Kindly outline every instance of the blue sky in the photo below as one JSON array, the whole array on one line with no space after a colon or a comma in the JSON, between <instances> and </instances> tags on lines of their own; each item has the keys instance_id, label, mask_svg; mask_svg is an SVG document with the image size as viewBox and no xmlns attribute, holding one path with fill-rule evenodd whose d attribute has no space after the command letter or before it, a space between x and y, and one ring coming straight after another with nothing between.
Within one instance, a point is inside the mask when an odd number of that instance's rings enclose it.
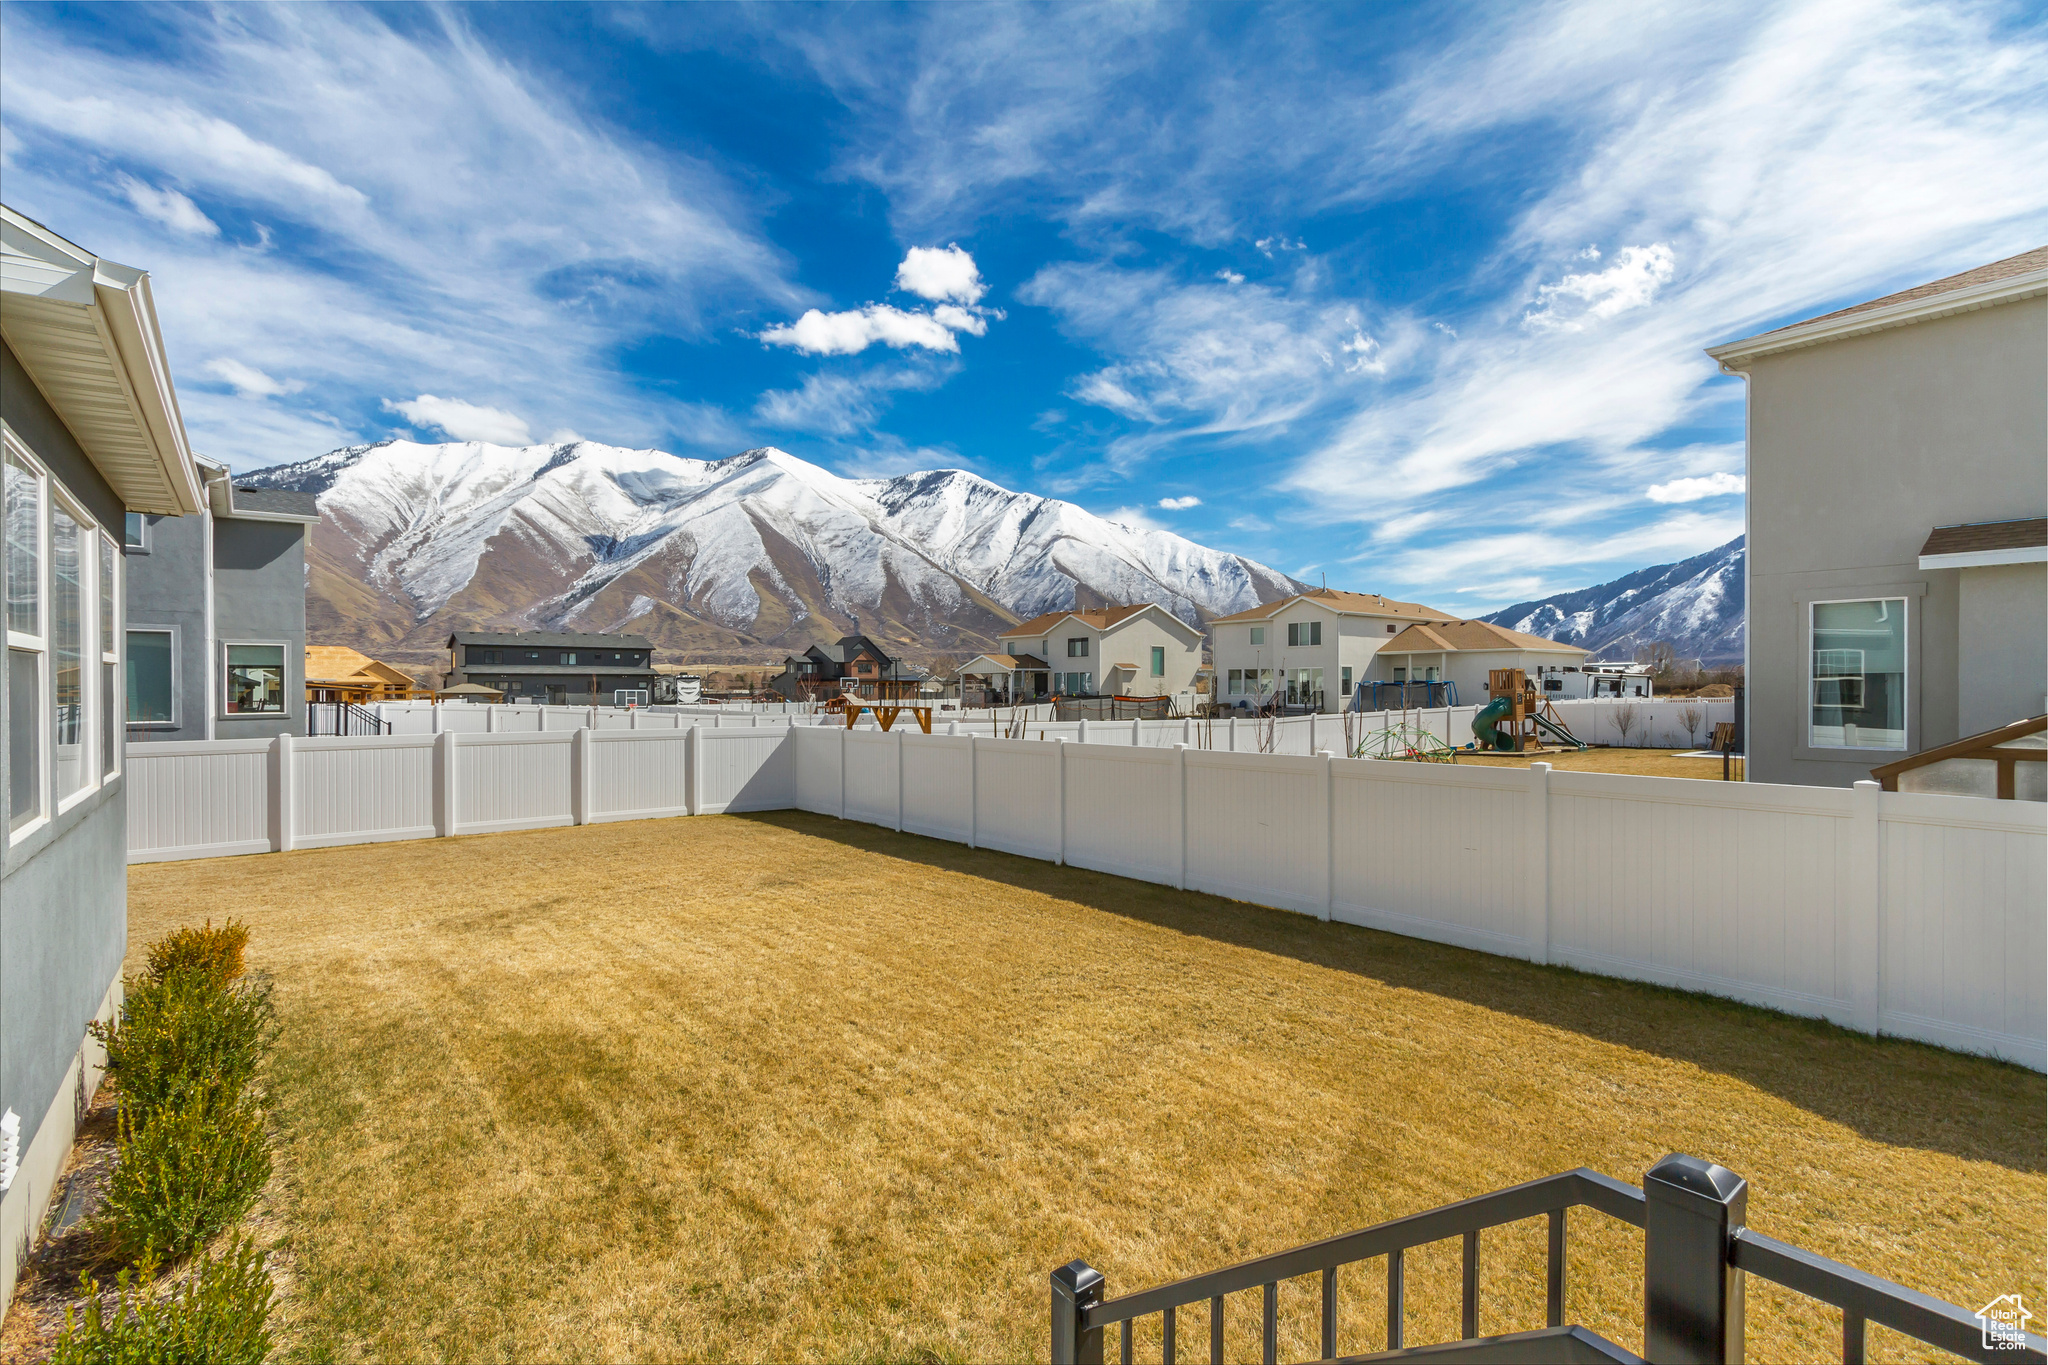
<instances>
[{"instance_id":1,"label":"blue sky","mask_svg":"<svg viewBox=\"0 0 2048 1365\"><path fill-rule=\"evenodd\" d=\"M1679 7L1562 0L1509 6L766 6L175 7L8 4L0 14L0 150L7 202L95 251L151 270L187 423L198 446L248 469L377 438L590 439L711 458L770 443L849 475L949 466L1190 536L1312 579L1473 612L1708 549L1742 529L1742 390L1700 348L2043 244L2048 233L2048 16L2040 6L1823 1Z\"/></svg>"}]
</instances>

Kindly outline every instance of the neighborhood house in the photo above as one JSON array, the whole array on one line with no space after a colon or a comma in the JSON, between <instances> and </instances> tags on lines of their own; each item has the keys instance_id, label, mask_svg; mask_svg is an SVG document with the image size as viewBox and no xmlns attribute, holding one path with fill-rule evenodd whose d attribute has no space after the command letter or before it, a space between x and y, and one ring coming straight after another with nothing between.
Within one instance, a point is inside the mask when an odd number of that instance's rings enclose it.
<instances>
[{"instance_id":1,"label":"neighborhood house","mask_svg":"<svg viewBox=\"0 0 2048 1365\"><path fill-rule=\"evenodd\" d=\"M918 697L923 689L924 676L889 656L867 636L858 634L843 637L832 647L838 657L821 646L811 646L804 654L786 657L783 672L767 681L766 688L791 701L817 701L844 694L867 700L889 700Z\"/></svg>"},{"instance_id":2,"label":"neighborhood house","mask_svg":"<svg viewBox=\"0 0 2048 1365\"><path fill-rule=\"evenodd\" d=\"M1028 701L1054 696L1166 697L1193 693L1202 661L1203 633L1156 604L1146 604L1046 613L1001 633L1006 653L980 655L961 667L962 679L1006 701Z\"/></svg>"},{"instance_id":3,"label":"neighborhood house","mask_svg":"<svg viewBox=\"0 0 2048 1365\"><path fill-rule=\"evenodd\" d=\"M653 643L643 636L546 632L487 633L460 631L450 636L451 666L444 688L480 687L502 695L505 702L556 705L648 705L656 673L652 663Z\"/></svg>"}]
</instances>

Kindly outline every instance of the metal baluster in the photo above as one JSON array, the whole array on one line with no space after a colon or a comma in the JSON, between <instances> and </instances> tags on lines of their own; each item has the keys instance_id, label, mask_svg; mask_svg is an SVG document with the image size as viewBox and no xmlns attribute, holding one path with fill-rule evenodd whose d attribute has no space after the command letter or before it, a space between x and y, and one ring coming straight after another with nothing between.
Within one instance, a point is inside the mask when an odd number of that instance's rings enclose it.
<instances>
[{"instance_id":1,"label":"metal baluster","mask_svg":"<svg viewBox=\"0 0 2048 1365\"><path fill-rule=\"evenodd\" d=\"M1334 1359L1336 1355L1336 1328L1337 1318L1336 1295L1336 1281L1337 1271L1335 1267L1326 1267L1322 1274L1321 1359L1326 1360Z\"/></svg>"},{"instance_id":2,"label":"metal baluster","mask_svg":"<svg viewBox=\"0 0 2048 1365\"><path fill-rule=\"evenodd\" d=\"M1842 1357L1844 1365L1864 1365L1866 1342L1866 1321L1863 1314L1844 1308L1843 1317L1843 1350Z\"/></svg>"},{"instance_id":3,"label":"metal baluster","mask_svg":"<svg viewBox=\"0 0 2048 1365\"><path fill-rule=\"evenodd\" d=\"M1463 1301L1461 1331L1462 1338L1471 1339L1478 1336L1479 1260L1479 1234L1476 1230L1465 1232L1463 1240Z\"/></svg>"},{"instance_id":4,"label":"metal baluster","mask_svg":"<svg viewBox=\"0 0 2048 1365\"><path fill-rule=\"evenodd\" d=\"M1224 1301L1221 1295L1210 1298L1211 1365L1225 1365L1224 1346Z\"/></svg>"},{"instance_id":5,"label":"metal baluster","mask_svg":"<svg viewBox=\"0 0 2048 1365\"><path fill-rule=\"evenodd\" d=\"M1163 1350L1162 1355L1163 1365L1175 1365L1176 1343L1176 1308L1169 1306L1163 1311Z\"/></svg>"},{"instance_id":6,"label":"metal baluster","mask_svg":"<svg viewBox=\"0 0 2048 1365\"><path fill-rule=\"evenodd\" d=\"M1277 1365L1277 1282L1269 1282L1263 1286L1262 1329L1262 1365Z\"/></svg>"},{"instance_id":7,"label":"metal baluster","mask_svg":"<svg viewBox=\"0 0 2048 1365\"><path fill-rule=\"evenodd\" d=\"M1389 1253L1387 1267L1387 1350L1397 1350L1403 1346L1403 1267L1404 1249L1396 1249Z\"/></svg>"},{"instance_id":8,"label":"metal baluster","mask_svg":"<svg viewBox=\"0 0 2048 1365\"><path fill-rule=\"evenodd\" d=\"M1558 1327L1563 1325L1566 1265L1565 1237L1566 1210L1556 1209L1549 1212L1548 1256L1547 1326Z\"/></svg>"},{"instance_id":9,"label":"metal baluster","mask_svg":"<svg viewBox=\"0 0 2048 1365\"><path fill-rule=\"evenodd\" d=\"M1122 1321L1120 1353L1121 1365L1133 1365L1133 1320L1128 1318Z\"/></svg>"}]
</instances>

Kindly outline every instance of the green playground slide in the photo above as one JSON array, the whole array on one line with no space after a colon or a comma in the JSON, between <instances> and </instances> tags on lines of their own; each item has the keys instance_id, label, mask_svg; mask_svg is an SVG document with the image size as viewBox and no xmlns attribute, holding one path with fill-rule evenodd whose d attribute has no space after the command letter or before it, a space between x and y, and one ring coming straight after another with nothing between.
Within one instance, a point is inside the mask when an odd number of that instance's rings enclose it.
<instances>
[{"instance_id":1,"label":"green playground slide","mask_svg":"<svg viewBox=\"0 0 2048 1365\"><path fill-rule=\"evenodd\" d=\"M1507 697L1496 697L1475 714L1472 721L1474 739L1479 748L1506 752L1513 750L1514 739L1497 728L1497 723L1513 710L1512 700Z\"/></svg>"},{"instance_id":2,"label":"green playground slide","mask_svg":"<svg viewBox=\"0 0 2048 1365\"><path fill-rule=\"evenodd\" d=\"M1540 728L1549 732L1559 740L1581 751L1589 747L1583 742L1578 740L1565 728L1538 715L1533 717Z\"/></svg>"}]
</instances>

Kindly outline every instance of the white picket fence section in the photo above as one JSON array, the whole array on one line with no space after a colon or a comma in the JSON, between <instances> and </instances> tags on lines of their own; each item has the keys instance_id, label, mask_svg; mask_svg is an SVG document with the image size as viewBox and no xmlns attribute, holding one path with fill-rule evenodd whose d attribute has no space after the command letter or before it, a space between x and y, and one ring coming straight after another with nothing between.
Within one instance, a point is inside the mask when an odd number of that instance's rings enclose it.
<instances>
[{"instance_id":1,"label":"white picket fence section","mask_svg":"<svg viewBox=\"0 0 2048 1365\"><path fill-rule=\"evenodd\" d=\"M2048 809L2037 803L1853 790L1713 782L1472 765L1416 764L1159 745L1132 723L1090 724L1087 744L807 723L735 726L698 719L679 729L607 729L134 745L127 750L131 862L694 814L795 808L1514 957L1714 994L2048 1069Z\"/></svg>"}]
</instances>

